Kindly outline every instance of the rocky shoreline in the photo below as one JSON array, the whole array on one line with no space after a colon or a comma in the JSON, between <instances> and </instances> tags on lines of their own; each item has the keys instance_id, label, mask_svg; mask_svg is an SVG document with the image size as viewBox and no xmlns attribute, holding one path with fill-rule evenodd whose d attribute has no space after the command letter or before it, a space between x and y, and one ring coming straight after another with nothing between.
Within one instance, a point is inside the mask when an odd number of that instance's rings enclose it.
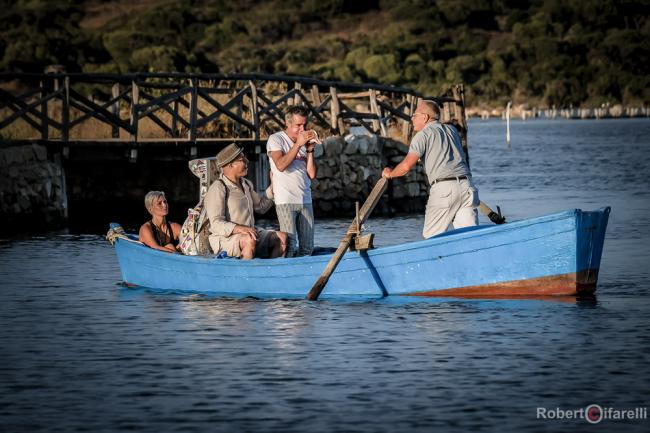
<instances>
[{"instance_id":1,"label":"rocky shoreline","mask_svg":"<svg viewBox=\"0 0 650 433\"><path fill-rule=\"evenodd\" d=\"M645 117L650 117L650 107L642 106L624 106L620 104L616 104L612 105L606 104L600 107L584 108L564 107L566 108L546 107L532 107L528 104L518 104L511 106L510 113L511 118L520 118L524 120L528 119L541 118L553 119L557 118L576 119L628 118ZM468 118L479 118L483 119L496 118L506 118L506 107L499 108L479 106L466 108L466 114Z\"/></svg>"},{"instance_id":2,"label":"rocky shoreline","mask_svg":"<svg viewBox=\"0 0 650 433\"><path fill-rule=\"evenodd\" d=\"M323 142L323 146L317 146L316 154L318 169L318 174L312 185L313 208L318 215L351 215L354 211L356 202L368 195L373 186L380 177L383 167L395 165L401 161L408 150L407 146L398 141L375 135L350 135L343 137L330 137ZM424 207L428 191L427 179L420 163L408 175L392 181L384 199L380 203L377 209L378 213L410 212Z\"/></svg>"}]
</instances>

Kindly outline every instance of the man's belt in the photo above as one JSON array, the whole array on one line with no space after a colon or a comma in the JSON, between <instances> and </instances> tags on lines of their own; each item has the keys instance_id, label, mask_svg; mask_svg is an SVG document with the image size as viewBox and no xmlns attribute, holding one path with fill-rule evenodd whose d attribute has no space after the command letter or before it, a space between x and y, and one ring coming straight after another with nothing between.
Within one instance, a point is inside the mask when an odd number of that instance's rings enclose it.
<instances>
[{"instance_id":1,"label":"man's belt","mask_svg":"<svg viewBox=\"0 0 650 433\"><path fill-rule=\"evenodd\" d=\"M457 180L455 181L457 181L469 179L469 177L465 175L461 175L463 176L451 177L435 179L431 184L432 185L434 185L440 182Z\"/></svg>"}]
</instances>

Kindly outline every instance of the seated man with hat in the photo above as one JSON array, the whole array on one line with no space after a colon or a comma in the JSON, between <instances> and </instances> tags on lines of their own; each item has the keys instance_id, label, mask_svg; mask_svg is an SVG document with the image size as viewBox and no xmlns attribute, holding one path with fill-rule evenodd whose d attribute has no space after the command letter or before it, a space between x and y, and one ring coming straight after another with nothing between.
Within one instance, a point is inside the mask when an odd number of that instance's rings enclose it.
<instances>
[{"instance_id":1,"label":"seated man with hat","mask_svg":"<svg viewBox=\"0 0 650 433\"><path fill-rule=\"evenodd\" d=\"M254 257L269 258L285 256L287 241L287 234L279 231L266 230L255 227L254 212L265 213L273 204L272 186L263 194L258 194L254 189L252 182L245 178L248 171L248 161L241 148L233 142L217 154L217 164L221 171L219 178L209 188L204 199L204 204L210 224L210 231L209 242L214 253L225 251L228 256L249 259Z\"/></svg>"}]
</instances>

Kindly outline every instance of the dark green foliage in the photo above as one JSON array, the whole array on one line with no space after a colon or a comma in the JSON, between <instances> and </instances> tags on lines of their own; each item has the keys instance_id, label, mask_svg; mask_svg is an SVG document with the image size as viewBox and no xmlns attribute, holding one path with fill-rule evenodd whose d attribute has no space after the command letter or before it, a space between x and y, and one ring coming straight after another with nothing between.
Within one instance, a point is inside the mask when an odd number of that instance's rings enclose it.
<instances>
[{"instance_id":1,"label":"dark green foliage","mask_svg":"<svg viewBox=\"0 0 650 433\"><path fill-rule=\"evenodd\" d=\"M80 26L91 2L21 0L0 2L0 70L42 71L47 64L63 64L68 71L109 72L155 71L254 72L309 75L335 80L375 82L413 87L426 94L438 93L443 86L462 80L473 103L501 105L510 100L557 106L598 105L603 103L650 104L649 78L650 52L650 1L646 0L375 0L355 1L333 0L197 0L183 1L163 0L142 6L88 30Z\"/></svg>"},{"instance_id":2,"label":"dark green foliage","mask_svg":"<svg viewBox=\"0 0 650 433\"><path fill-rule=\"evenodd\" d=\"M0 70L13 70L29 72L42 72L45 66L51 64L62 64L70 70L78 70L78 45L85 45L85 39L78 27L74 23L79 21L82 16L82 9L72 1L30 1L20 0L15 2L9 1L3 1L0 5Z\"/></svg>"}]
</instances>

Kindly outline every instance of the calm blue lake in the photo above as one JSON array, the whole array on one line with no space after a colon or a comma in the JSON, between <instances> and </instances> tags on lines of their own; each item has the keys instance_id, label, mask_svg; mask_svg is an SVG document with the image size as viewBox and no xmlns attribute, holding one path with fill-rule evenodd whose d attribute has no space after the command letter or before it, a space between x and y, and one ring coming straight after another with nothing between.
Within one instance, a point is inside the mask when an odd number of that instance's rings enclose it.
<instances>
[{"instance_id":1,"label":"calm blue lake","mask_svg":"<svg viewBox=\"0 0 650 433\"><path fill-rule=\"evenodd\" d=\"M114 251L100 233L59 233L0 240L0 432L142 431L146 432L267 431L283 432L582 431L650 431L650 420L604 420L595 426L582 419L539 419L540 411L575 411L593 404L618 410L650 407L650 219L650 119L612 120L539 120L511 122L511 146L505 144L505 123L496 120L470 122L469 140L472 169L483 201L502 210L509 221L574 208L593 209L608 205L612 207L596 299L559 301L385 298L381 300L325 301L234 299L165 294L119 286L120 274ZM378 246L420 239L423 216L370 219ZM349 220L319 220L316 245L336 245Z\"/></svg>"}]
</instances>

